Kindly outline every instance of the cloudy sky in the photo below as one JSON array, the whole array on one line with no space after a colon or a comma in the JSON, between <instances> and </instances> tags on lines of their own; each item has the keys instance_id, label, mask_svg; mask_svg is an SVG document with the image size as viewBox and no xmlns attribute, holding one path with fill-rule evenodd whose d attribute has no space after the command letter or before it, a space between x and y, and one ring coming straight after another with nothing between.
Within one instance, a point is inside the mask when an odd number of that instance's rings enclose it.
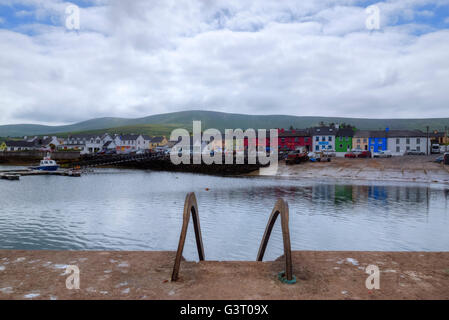
<instances>
[{"instance_id":1,"label":"cloudy sky","mask_svg":"<svg viewBox=\"0 0 449 320\"><path fill-rule=\"evenodd\" d=\"M21 123L63 124L104 116L138 117L175 111L197 109L254 114L281 114L383 118L434 117L449 117L449 0L392 0L383 2L346 0L105 0L64 2L59 0L0 0L0 124ZM72 3L79 7L79 31L76 27L73 11L65 11ZM376 28L375 10L365 11L370 4L379 9L379 29Z\"/></svg>"}]
</instances>

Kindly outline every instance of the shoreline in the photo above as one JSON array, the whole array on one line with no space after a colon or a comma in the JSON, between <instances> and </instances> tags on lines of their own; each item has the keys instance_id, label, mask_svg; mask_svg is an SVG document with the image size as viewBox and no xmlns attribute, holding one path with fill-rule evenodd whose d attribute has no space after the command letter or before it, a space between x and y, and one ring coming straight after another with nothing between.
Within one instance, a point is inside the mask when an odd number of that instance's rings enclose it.
<instances>
[{"instance_id":1,"label":"shoreline","mask_svg":"<svg viewBox=\"0 0 449 320\"><path fill-rule=\"evenodd\" d=\"M356 159L332 158L332 162L314 163L309 162L293 165L286 165L284 161L280 161L278 169L275 174L267 175L260 174L260 169L251 169L251 165L230 165L226 166L191 165L186 169L187 165L180 167L172 165L168 168L158 165L154 167L149 167L144 164L125 166L103 166L97 168L110 168L140 170L149 170L161 172L169 172L198 174L223 177L252 177L286 179L303 179L328 182L338 182L343 181L349 183L356 181L363 182L387 182L444 185L449 185L449 166L432 162L436 155L431 156L409 156L378 159ZM0 166L9 167L25 167L33 162L11 162L6 164L0 162Z\"/></svg>"},{"instance_id":2,"label":"shoreline","mask_svg":"<svg viewBox=\"0 0 449 320\"><path fill-rule=\"evenodd\" d=\"M292 285L281 283L277 278L277 274L284 269L285 262L281 257L273 261L262 262L248 261L206 261L198 262L182 260L179 280L175 283L170 281L175 256L175 252L167 251L54 251L0 250L0 299L42 299L46 300L73 299L188 299L222 299L265 300L280 299L345 299L368 300L391 299L449 299L449 252L389 252L367 251L292 251L293 273L297 278L297 283ZM64 273L67 265L76 265L80 271L80 289L67 290L66 281L69 275ZM367 289L365 283L368 275L365 270L368 265L377 265L380 271L380 289Z\"/></svg>"},{"instance_id":3,"label":"shoreline","mask_svg":"<svg viewBox=\"0 0 449 320\"><path fill-rule=\"evenodd\" d=\"M276 174L268 177L284 178L287 179L309 179L313 180L320 179L332 181L366 181L409 183L434 184L445 185L449 185L449 168L445 165L432 162L435 156L404 156L404 157L361 159L332 158L332 162L314 163L308 162L295 165L286 165L284 160L280 162ZM255 171L246 176L257 176L264 177L264 175L260 175L259 171Z\"/></svg>"}]
</instances>

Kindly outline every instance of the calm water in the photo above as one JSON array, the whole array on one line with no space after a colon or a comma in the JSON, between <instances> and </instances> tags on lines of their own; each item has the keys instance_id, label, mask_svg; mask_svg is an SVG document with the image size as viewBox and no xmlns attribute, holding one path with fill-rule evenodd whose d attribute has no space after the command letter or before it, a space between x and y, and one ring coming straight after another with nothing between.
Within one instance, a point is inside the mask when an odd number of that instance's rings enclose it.
<instances>
[{"instance_id":1,"label":"calm water","mask_svg":"<svg viewBox=\"0 0 449 320\"><path fill-rule=\"evenodd\" d=\"M23 177L17 182L0 180L0 249L117 250L176 250L182 221L182 211L186 193L193 190L197 196L206 258L217 260L254 260L270 213L277 197L283 197L289 202L292 250L406 250L447 251L449 247L449 188L444 186L413 185L376 183L350 184L312 181L285 180L270 178L226 178L187 174L144 171L104 169L80 178L60 177ZM283 253L279 220L274 229L266 254L266 259L274 259ZM184 254L187 259L196 259L193 229L190 224Z\"/></svg>"}]
</instances>

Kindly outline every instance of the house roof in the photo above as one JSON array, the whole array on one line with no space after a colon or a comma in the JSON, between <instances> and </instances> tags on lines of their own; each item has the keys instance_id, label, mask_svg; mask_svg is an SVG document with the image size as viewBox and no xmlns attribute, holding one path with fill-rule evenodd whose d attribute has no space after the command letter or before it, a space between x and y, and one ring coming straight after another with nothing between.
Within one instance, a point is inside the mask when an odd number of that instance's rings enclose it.
<instances>
[{"instance_id":1,"label":"house roof","mask_svg":"<svg viewBox=\"0 0 449 320\"><path fill-rule=\"evenodd\" d=\"M370 131L368 130L359 130L354 133L354 137L361 138L369 138L370 136Z\"/></svg>"},{"instance_id":2,"label":"house roof","mask_svg":"<svg viewBox=\"0 0 449 320\"><path fill-rule=\"evenodd\" d=\"M71 135L70 134L69 139L78 139L82 140L84 139L86 140L90 140L92 138L100 138L100 136L99 135L85 134L74 134L76 135Z\"/></svg>"},{"instance_id":3,"label":"house roof","mask_svg":"<svg viewBox=\"0 0 449 320\"><path fill-rule=\"evenodd\" d=\"M29 148L36 147L35 143L34 142L30 142L23 140L9 140L11 141L6 141L5 144L9 147L27 147Z\"/></svg>"},{"instance_id":4,"label":"house roof","mask_svg":"<svg viewBox=\"0 0 449 320\"><path fill-rule=\"evenodd\" d=\"M340 137L353 137L354 135L354 130L351 128L341 128L340 130L339 128L336 135Z\"/></svg>"},{"instance_id":5,"label":"house roof","mask_svg":"<svg viewBox=\"0 0 449 320\"><path fill-rule=\"evenodd\" d=\"M164 137L160 136L155 137L151 138L151 142L154 143L159 143L163 141L164 139Z\"/></svg>"},{"instance_id":6,"label":"house roof","mask_svg":"<svg viewBox=\"0 0 449 320\"><path fill-rule=\"evenodd\" d=\"M388 137L392 138L399 137L426 137L427 135L427 134L419 130L390 130L388 133Z\"/></svg>"},{"instance_id":7,"label":"house roof","mask_svg":"<svg viewBox=\"0 0 449 320\"><path fill-rule=\"evenodd\" d=\"M336 135L337 129L334 127L313 127L311 130L311 134L314 136L321 135Z\"/></svg>"},{"instance_id":8,"label":"house roof","mask_svg":"<svg viewBox=\"0 0 449 320\"><path fill-rule=\"evenodd\" d=\"M281 137L303 137L310 136L310 134L308 130L304 129L293 129L295 130L291 130L279 131L278 136Z\"/></svg>"},{"instance_id":9,"label":"house roof","mask_svg":"<svg viewBox=\"0 0 449 320\"><path fill-rule=\"evenodd\" d=\"M370 138L386 138L387 136L387 131L383 130L371 130L373 131L368 131L370 132L369 135Z\"/></svg>"},{"instance_id":10,"label":"house roof","mask_svg":"<svg viewBox=\"0 0 449 320\"><path fill-rule=\"evenodd\" d=\"M138 134L124 134L126 135L122 135L121 138L123 140L136 140L142 135Z\"/></svg>"}]
</instances>

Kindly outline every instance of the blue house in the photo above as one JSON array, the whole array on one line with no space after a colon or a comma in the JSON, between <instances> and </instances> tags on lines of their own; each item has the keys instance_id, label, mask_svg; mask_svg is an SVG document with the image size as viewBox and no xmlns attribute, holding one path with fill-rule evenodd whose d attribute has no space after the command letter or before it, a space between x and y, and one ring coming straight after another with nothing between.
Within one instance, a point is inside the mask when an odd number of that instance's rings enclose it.
<instances>
[{"instance_id":1,"label":"blue house","mask_svg":"<svg viewBox=\"0 0 449 320\"><path fill-rule=\"evenodd\" d=\"M384 151L387 150L387 131L370 131L369 142L369 150L371 150L372 147L374 152Z\"/></svg>"}]
</instances>

